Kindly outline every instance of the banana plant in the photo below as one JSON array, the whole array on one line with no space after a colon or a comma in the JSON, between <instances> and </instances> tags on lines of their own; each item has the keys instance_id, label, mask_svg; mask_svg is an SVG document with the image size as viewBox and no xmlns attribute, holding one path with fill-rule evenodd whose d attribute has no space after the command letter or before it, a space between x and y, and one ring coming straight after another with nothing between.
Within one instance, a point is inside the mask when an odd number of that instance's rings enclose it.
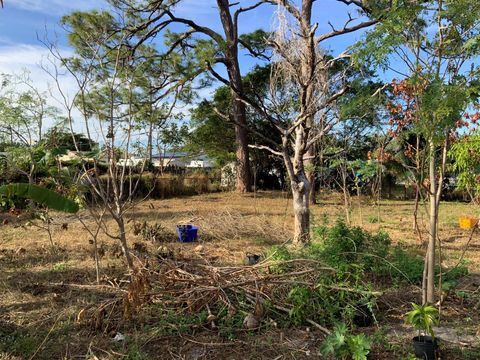
<instances>
[{"instance_id":1,"label":"banana plant","mask_svg":"<svg viewBox=\"0 0 480 360\"><path fill-rule=\"evenodd\" d=\"M70 213L76 213L79 209L79 205L74 201L63 196L56 192L37 185L25 183L13 183L1 186L0 187L0 198L4 197L8 199L14 196L29 199L54 210Z\"/></svg>"}]
</instances>

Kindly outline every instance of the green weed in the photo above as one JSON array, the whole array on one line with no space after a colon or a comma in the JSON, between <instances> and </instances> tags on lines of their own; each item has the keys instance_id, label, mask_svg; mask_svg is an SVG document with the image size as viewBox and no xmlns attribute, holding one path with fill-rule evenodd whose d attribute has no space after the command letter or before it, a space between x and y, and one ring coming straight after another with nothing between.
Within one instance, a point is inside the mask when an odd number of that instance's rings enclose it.
<instances>
[{"instance_id":1,"label":"green weed","mask_svg":"<svg viewBox=\"0 0 480 360\"><path fill-rule=\"evenodd\" d=\"M346 325L342 323L336 325L332 333L324 341L320 349L320 353L325 356L330 354L337 358L345 358L349 357L355 360L366 360L371 348L371 340L364 334L353 335L349 333Z\"/></svg>"},{"instance_id":2,"label":"green weed","mask_svg":"<svg viewBox=\"0 0 480 360\"><path fill-rule=\"evenodd\" d=\"M59 272L64 271L68 269L68 264L64 262L58 262L60 263L55 263L52 267L52 271L55 272Z\"/></svg>"}]
</instances>

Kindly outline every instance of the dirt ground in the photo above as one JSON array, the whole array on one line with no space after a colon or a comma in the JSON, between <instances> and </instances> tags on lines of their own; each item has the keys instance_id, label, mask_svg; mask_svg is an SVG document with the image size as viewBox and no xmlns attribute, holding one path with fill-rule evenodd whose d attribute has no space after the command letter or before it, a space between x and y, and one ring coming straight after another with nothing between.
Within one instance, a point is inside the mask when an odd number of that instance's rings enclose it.
<instances>
[{"instance_id":1,"label":"dirt ground","mask_svg":"<svg viewBox=\"0 0 480 360\"><path fill-rule=\"evenodd\" d=\"M111 285L118 285L126 278L120 250L116 242L102 234L98 239L102 257L100 262L103 287L97 286L91 238L79 219L95 228L91 217L85 209L77 216L54 214L51 227L56 250L53 254L47 231L28 224L23 214L0 214L0 359L282 359L300 359L319 358L318 349L323 337L317 330L303 326L287 329L268 323L256 332L238 330L233 337L222 335L216 330L200 326L192 331L164 331L165 323L155 323L155 315L122 327L123 340L116 341L117 330L96 330L79 323L82 311L112 297ZM144 241L141 234L135 235L134 229L144 222L161 225L164 239L174 240L175 225L179 223L195 223L199 228L199 238L197 243L183 244L173 241L162 245L184 257L206 257L215 265L243 265L246 253L260 253L271 245L284 243L292 234L291 200L284 192L259 192L254 194L217 193L164 200L149 200L135 206L127 216L127 234L131 246L136 250L154 251L161 244ZM463 254L470 232L458 228L458 216L463 215L480 215L480 209L470 204L450 202L441 204L440 218L443 264L453 266L463 257L467 262L470 273L459 286L476 295L480 289L480 234L475 234L467 251ZM413 230L413 201L383 200L378 206L365 197L361 202L352 197L351 222L372 231L385 230L394 242L421 249L422 244ZM403 325L402 315L419 295L418 287L394 289L379 300L379 310L388 309L377 326L364 331L389 343L384 346L374 345L369 359L407 359L411 331ZM444 359L480 359L479 336L479 316L480 296L467 302L452 295L445 301L441 329L450 342L444 353ZM312 206L312 224L331 224L345 213L341 197L337 194L320 194L320 204ZM422 236L426 237L426 215L422 204L419 219ZM109 230L115 229L111 219L107 219Z\"/></svg>"}]
</instances>

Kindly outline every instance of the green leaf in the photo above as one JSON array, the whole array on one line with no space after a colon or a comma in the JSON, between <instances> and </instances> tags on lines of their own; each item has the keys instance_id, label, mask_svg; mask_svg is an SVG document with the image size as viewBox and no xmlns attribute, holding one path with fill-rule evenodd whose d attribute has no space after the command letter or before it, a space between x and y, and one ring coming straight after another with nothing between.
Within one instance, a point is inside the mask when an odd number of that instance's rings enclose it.
<instances>
[{"instance_id":1,"label":"green leaf","mask_svg":"<svg viewBox=\"0 0 480 360\"><path fill-rule=\"evenodd\" d=\"M350 352L353 360L366 360L368 355L370 351L371 343L369 339L363 334L358 334L360 335L350 336L347 341Z\"/></svg>"},{"instance_id":2,"label":"green leaf","mask_svg":"<svg viewBox=\"0 0 480 360\"><path fill-rule=\"evenodd\" d=\"M435 337L433 329L433 325L437 325L439 322L439 314L438 309L431 305L426 304L424 305L419 305L412 303L413 310L406 314L406 320L407 324L412 324L417 330L422 330L426 333L430 334L433 338Z\"/></svg>"},{"instance_id":3,"label":"green leaf","mask_svg":"<svg viewBox=\"0 0 480 360\"><path fill-rule=\"evenodd\" d=\"M344 348L346 341L347 328L344 323L340 323L335 325L333 332L327 337L320 348L320 353L323 355L334 354L340 352L345 349Z\"/></svg>"},{"instance_id":4,"label":"green leaf","mask_svg":"<svg viewBox=\"0 0 480 360\"><path fill-rule=\"evenodd\" d=\"M55 210L70 213L75 213L80 209L77 203L67 198L56 192L36 185L23 183L12 183L4 186L0 186L0 195L8 198L15 196L31 199L31 200Z\"/></svg>"}]
</instances>

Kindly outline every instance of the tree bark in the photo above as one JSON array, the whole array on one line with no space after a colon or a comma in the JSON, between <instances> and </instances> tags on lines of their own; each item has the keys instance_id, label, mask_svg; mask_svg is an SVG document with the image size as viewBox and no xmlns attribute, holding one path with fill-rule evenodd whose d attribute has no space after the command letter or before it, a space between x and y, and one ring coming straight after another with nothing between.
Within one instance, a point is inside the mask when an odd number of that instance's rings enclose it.
<instances>
[{"instance_id":1,"label":"tree bark","mask_svg":"<svg viewBox=\"0 0 480 360\"><path fill-rule=\"evenodd\" d=\"M236 158L236 191L241 193L250 192L251 190L251 169L249 155L247 129L245 105L239 100L235 99L233 108L234 110L232 114L235 120ZM231 96L236 96L233 92ZM238 124L243 124L242 126Z\"/></svg>"},{"instance_id":2,"label":"tree bark","mask_svg":"<svg viewBox=\"0 0 480 360\"><path fill-rule=\"evenodd\" d=\"M147 153L149 166L151 166L153 163L153 122L150 122L148 131L147 146Z\"/></svg>"},{"instance_id":3,"label":"tree bark","mask_svg":"<svg viewBox=\"0 0 480 360\"><path fill-rule=\"evenodd\" d=\"M310 201L310 190L308 181L305 175L305 181L298 183L292 184L293 205L294 215L294 233L293 244L301 244L308 243L310 239L310 235L309 231L310 227L310 212L309 207Z\"/></svg>"},{"instance_id":4,"label":"tree bark","mask_svg":"<svg viewBox=\"0 0 480 360\"><path fill-rule=\"evenodd\" d=\"M309 207L310 201L310 183L306 175L304 164L304 160L306 136L305 130L301 125L295 129L294 154L293 159L289 156L288 149L288 138L283 137L283 156L290 180L293 199L294 225L294 232L293 243L297 245L302 244L307 244L310 240L310 211Z\"/></svg>"},{"instance_id":5,"label":"tree bark","mask_svg":"<svg viewBox=\"0 0 480 360\"><path fill-rule=\"evenodd\" d=\"M127 264L129 270L133 270L133 263L132 258L129 251L126 236L125 225L124 221L122 217L120 217L115 219L117 223L119 230L119 238L122 251L126 260Z\"/></svg>"},{"instance_id":6,"label":"tree bark","mask_svg":"<svg viewBox=\"0 0 480 360\"><path fill-rule=\"evenodd\" d=\"M315 177L316 179L315 162L316 150L314 145L308 149L308 150L306 154L307 159L305 160L305 164L307 169L306 174L308 180L310 184L310 193L309 200L310 204L314 205L317 203L316 198L316 190Z\"/></svg>"},{"instance_id":7,"label":"tree bark","mask_svg":"<svg viewBox=\"0 0 480 360\"><path fill-rule=\"evenodd\" d=\"M225 62L231 87L235 89L231 91L232 99L232 111L231 115L235 126L236 148L236 191L242 193L251 191L251 173L249 157L246 113L245 104L240 100L238 93L243 93L243 87L238 57L238 29L235 28L231 14L229 0L217 0L220 16L226 38Z\"/></svg>"}]
</instances>

